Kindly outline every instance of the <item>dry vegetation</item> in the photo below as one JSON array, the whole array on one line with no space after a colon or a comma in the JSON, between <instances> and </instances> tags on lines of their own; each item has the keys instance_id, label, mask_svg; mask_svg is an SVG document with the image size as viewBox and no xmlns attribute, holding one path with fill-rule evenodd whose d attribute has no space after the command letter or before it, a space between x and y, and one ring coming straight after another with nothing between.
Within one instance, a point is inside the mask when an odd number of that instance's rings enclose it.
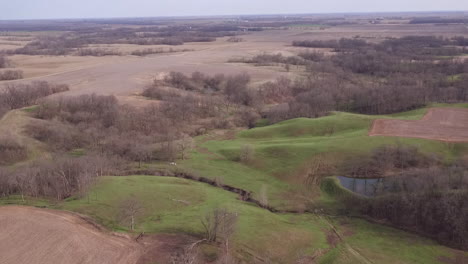
<instances>
[{"instance_id":1,"label":"dry vegetation","mask_svg":"<svg viewBox=\"0 0 468 264\"><path fill-rule=\"evenodd\" d=\"M11 84L7 85L4 89L0 90L0 118L9 110L17 109L37 104L39 99L46 97L50 95L62 92L68 91L69 89L68 85L60 84L53 84L43 81L36 81L29 84Z\"/></svg>"},{"instance_id":2,"label":"dry vegetation","mask_svg":"<svg viewBox=\"0 0 468 264\"><path fill-rule=\"evenodd\" d=\"M305 65L307 77L290 80L283 78L263 85L259 90L260 97L268 103L278 104L267 111L266 116L270 121L275 122L296 117L319 117L333 110L371 114L385 114L401 112L417 108L433 102L453 103L468 101L467 82L468 62L458 60L454 57L465 52L466 38L443 39L434 37L412 37L386 40L378 44L368 43L362 40L344 39L337 41L295 41L294 46L335 49L334 55L330 56L317 52L304 52L292 57L286 57L282 55L261 55L240 61L262 65L277 63L284 64L287 69L292 65Z\"/></svg>"}]
</instances>

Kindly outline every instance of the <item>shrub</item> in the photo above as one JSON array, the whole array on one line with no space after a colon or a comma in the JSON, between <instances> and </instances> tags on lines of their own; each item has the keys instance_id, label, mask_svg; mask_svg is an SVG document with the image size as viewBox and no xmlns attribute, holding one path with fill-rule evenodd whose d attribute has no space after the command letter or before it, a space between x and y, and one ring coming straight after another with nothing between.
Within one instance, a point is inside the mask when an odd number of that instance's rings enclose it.
<instances>
[{"instance_id":1,"label":"shrub","mask_svg":"<svg viewBox=\"0 0 468 264\"><path fill-rule=\"evenodd\" d=\"M23 160L27 158L28 153L27 152L27 148L18 142L13 136L5 135L1 135L0 138L0 165L9 165Z\"/></svg>"},{"instance_id":2,"label":"shrub","mask_svg":"<svg viewBox=\"0 0 468 264\"><path fill-rule=\"evenodd\" d=\"M20 70L8 70L0 72L0 81L13 80L22 79L23 77L23 72Z\"/></svg>"}]
</instances>

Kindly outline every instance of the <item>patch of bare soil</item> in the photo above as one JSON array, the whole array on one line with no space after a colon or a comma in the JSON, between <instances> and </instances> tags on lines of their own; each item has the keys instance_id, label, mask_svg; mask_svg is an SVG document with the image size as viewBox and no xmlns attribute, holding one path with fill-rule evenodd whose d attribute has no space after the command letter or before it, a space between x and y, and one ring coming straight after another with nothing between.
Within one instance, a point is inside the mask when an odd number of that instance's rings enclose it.
<instances>
[{"instance_id":1,"label":"patch of bare soil","mask_svg":"<svg viewBox=\"0 0 468 264\"><path fill-rule=\"evenodd\" d=\"M327 242L330 246L330 247L334 248L340 243L340 239L337 235L333 230L329 230L326 234Z\"/></svg>"},{"instance_id":2,"label":"patch of bare soil","mask_svg":"<svg viewBox=\"0 0 468 264\"><path fill-rule=\"evenodd\" d=\"M98 263L127 264L136 263L141 253L141 247L135 242L128 238L104 233L82 218L70 213L36 208L13 206L0 207L0 264L21 264L25 263L50 264Z\"/></svg>"},{"instance_id":3,"label":"patch of bare soil","mask_svg":"<svg viewBox=\"0 0 468 264\"><path fill-rule=\"evenodd\" d=\"M384 119L379 119L375 120L368 136L391 136L417 138L446 141L447 142L468 142L468 109L456 108L431 108L421 120L412 121L408 120Z\"/></svg>"},{"instance_id":4,"label":"patch of bare soil","mask_svg":"<svg viewBox=\"0 0 468 264\"><path fill-rule=\"evenodd\" d=\"M137 241L145 247L144 252L136 264L161 263L171 263L171 258L175 252L183 252L186 247L194 242L195 240L193 237L181 235L167 234L159 234L157 235L144 236Z\"/></svg>"},{"instance_id":5,"label":"patch of bare soil","mask_svg":"<svg viewBox=\"0 0 468 264\"><path fill-rule=\"evenodd\" d=\"M0 264L24 264L28 263L43 264L89 264L129 264L160 263L169 263L171 255L190 243L194 239L189 237L180 235L159 235L143 236L138 242L126 235L109 233L83 216L67 212L19 206L5 206L0 208Z\"/></svg>"}]
</instances>

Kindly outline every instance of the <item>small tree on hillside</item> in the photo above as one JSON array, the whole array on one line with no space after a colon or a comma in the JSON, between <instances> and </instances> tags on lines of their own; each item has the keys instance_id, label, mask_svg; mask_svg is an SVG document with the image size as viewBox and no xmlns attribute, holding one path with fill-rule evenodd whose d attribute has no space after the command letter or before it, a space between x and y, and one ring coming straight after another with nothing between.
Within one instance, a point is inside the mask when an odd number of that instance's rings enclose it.
<instances>
[{"instance_id":1,"label":"small tree on hillside","mask_svg":"<svg viewBox=\"0 0 468 264\"><path fill-rule=\"evenodd\" d=\"M239 158L239 159L242 163L247 164L253 161L255 153L255 152L254 148L250 145L246 145L248 144L242 146L240 151Z\"/></svg>"},{"instance_id":2,"label":"small tree on hillside","mask_svg":"<svg viewBox=\"0 0 468 264\"><path fill-rule=\"evenodd\" d=\"M185 160L188 156L189 152L193 149L194 143L193 139L189 136L185 134L184 134L182 138L182 139L179 140L177 145L180 151L182 161L183 160Z\"/></svg>"},{"instance_id":3,"label":"small tree on hillside","mask_svg":"<svg viewBox=\"0 0 468 264\"><path fill-rule=\"evenodd\" d=\"M234 234L238 218L238 214L223 208L217 208L207 214L200 220L205 230L205 237L208 242L217 242L221 240L226 243L230 237Z\"/></svg>"},{"instance_id":4,"label":"small tree on hillside","mask_svg":"<svg viewBox=\"0 0 468 264\"><path fill-rule=\"evenodd\" d=\"M122 224L129 225L132 231L133 230L135 229L136 222L136 219L143 213L144 209L140 202L134 197L131 197L131 198L124 200L121 204L119 208L120 210L119 215L119 219Z\"/></svg>"}]
</instances>

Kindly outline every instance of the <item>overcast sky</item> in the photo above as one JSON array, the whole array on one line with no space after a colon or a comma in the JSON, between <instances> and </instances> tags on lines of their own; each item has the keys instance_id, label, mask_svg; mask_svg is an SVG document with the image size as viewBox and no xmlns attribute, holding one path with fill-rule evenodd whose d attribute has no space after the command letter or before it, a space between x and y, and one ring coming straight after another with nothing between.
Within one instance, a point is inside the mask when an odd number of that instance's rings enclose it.
<instances>
[{"instance_id":1,"label":"overcast sky","mask_svg":"<svg viewBox=\"0 0 468 264\"><path fill-rule=\"evenodd\" d=\"M306 13L370 12L407 11L455 11L468 10L468 0L317 0L195 0L0 0L0 19L25 19L48 18L95 18L118 17L144 17L167 16L206 15L267 14Z\"/></svg>"}]
</instances>

